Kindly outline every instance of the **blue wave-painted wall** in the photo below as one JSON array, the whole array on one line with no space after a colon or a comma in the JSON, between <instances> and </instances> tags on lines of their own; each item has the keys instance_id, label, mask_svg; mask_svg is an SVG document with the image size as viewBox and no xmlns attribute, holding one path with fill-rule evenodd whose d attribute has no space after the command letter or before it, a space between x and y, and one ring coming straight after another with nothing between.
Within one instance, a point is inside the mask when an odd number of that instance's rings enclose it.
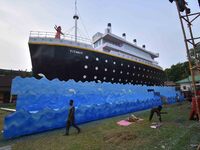
<instances>
[{"instance_id":1,"label":"blue wave-painted wall","mask_svg":"<svg viewBox=\"0 0 200 150\"><path fill-rule=\"evenodd\" d=\"M18 94L16 112L5 117L4 126L4 137L7 139L29 134L40 132L57 128L65 127L68 111L69 100L72 99L75 101L76 113L76 122L80 124L86 122L114 116L147 109L163 104L162 103L160 95L165 97L168 103L175 103L177 95L182 99L181 94L172 87L147 86L137 85L129 85L105 83L85 82L77 82L70 80L66 82L57 80L50 81L44 78L39 80L32 78L22 78L18 77L13 80L11 92L13 94ZM148 92L148 89L152 89L156 92Z\"/></svg>"}]
</instances>

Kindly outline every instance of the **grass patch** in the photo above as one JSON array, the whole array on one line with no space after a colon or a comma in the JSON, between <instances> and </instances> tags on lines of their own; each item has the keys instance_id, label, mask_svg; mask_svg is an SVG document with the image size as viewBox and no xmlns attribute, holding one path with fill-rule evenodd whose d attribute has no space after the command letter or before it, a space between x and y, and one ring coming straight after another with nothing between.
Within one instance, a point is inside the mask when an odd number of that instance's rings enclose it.
<instances>
[{"instance_id":1,"label":"grass patch","mask_svg":"<svg viewBox=\"0 0 200 150\"><path fill-rule=\"evenodd\" d=\"M145 111L134 113L137 116L144 119L142 122L133 124L127 127L121 127L116 124L116 122L127 117L129 114L93 122L81 125L82 132L78 135L77 132L74 128L70 128L70 136L63 136L65 129L60 129L47 132L39 134L32 135L10 140L3 140L2 136L1 134L0 141L0 146L11 145L14 150L28 149L31 150L47 150L51 149L58 150L75 150L73 149L80 150L132 150L134 149L139 150L170 149L174 150L183 149L194 149L189 144L200 144L200 124L195 121L189 121L188 119L190 108L190 104L187 102L185 102L181 105L176 105L178 104L163 107L163 111L167 111L169 113L166 115L162 115L163 121L163 125L158 129L151 129L150 126L151 124L148 120L149 115L149 111ZM0 111L0 119L2 124L2 119L7 113ZM155 114L153 121L159 121ZM1 124L0 129L3 129Z\"/></svg>"},{"instance_id":2,"label":"grass patch","mask_svg":"<svg viewBox=\"0 0 200 150\"><path fill-rule=\"evenodd\" d=\"M12 109L16 109L16 103L2 103L1 102L0 107Z\"/></svg>"}]
</instances>

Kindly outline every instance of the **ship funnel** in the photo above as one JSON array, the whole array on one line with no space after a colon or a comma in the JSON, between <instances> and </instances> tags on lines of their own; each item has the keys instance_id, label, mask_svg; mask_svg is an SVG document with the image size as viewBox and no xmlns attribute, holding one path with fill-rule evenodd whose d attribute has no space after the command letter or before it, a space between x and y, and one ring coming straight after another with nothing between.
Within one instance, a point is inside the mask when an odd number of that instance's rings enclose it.
<instances>
[{"instance_id":1,"label":"ship funnel","mask_svg":"<svg viewBox=\"0 0 200 150\"><path fill-rule=\"evenodd\" d=\"M144 45L141 47L145 49L147 47Z\"/></svg>"},{"instance_id":2,"label":"ship funnel","mask_svg":"<svg viewBox=\"0 0 200 150\"><path fill-rule=\"evenodd\" d=\"M122 36L126 41L126 33L123 33Z\"/></svg>"},{"instance_id":3,"label":"ship funnel","mask_svg":"<svg viewBox=\"0 0 200 150\"><path fill-rule=\"evenodd\" d=\"M109 23L108 22L107 27L105 32L107 33L111 33L112 32L111 23Z\"/></svg>"},{"instance_id":4,"label":"ship funnel","mask_svg":"<svg viewBox=\"0 0 200 150\"><path fill-rule=\"evenodd\" d=\"M137 40L135 38L133 41L134 44L137 44Z\"/></svg>"}]
</instances>

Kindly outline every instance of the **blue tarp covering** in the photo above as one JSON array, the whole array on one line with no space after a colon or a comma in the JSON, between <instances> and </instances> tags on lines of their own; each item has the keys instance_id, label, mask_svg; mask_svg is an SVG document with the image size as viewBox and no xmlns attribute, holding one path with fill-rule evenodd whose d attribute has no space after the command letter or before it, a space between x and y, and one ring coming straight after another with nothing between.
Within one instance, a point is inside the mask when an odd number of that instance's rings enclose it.
<instances>
[{"instance_id":1,"label":"blue tarp covering","mask_svg":"<svg viewBox=\"0 0 200 150\"><path fill-rule=\"evenodd\" d=\"M16 112L5 117L4 126L4 136L6 139L53 129L58 128L65 127L68 111L69 99L74 99L76 110L76 122L80 124L86 122L114 116L147 109L157 106L162 104L161 97L165 97L165 98L169 104L177 102L175 101L178 95L181 101L183 98L178 91L177 91L172 87L148 86L125 84L127 85L120 84L85 82L75 82L73 79L66 82L57 80L57 79L50 81L44 78L39 80L32 78L22 78L18 77L13 80L11 92L13 94L18 94ZM151 89L151 91L147 90Z\"/></svg>"}]
</instances>

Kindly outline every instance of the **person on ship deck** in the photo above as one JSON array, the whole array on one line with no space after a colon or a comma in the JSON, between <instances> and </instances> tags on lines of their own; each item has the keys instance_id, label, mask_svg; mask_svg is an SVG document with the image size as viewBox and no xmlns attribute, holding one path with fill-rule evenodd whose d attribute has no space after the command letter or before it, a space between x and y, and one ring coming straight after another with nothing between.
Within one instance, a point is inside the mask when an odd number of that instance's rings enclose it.
<instances>
[{"instance_id":1,"label":"person on ship deck","mask_svg":"<svg viewBox=\"0 0 200 150\"><path fill-rule=\"evenodd\" d=\"M61 34L64 35L61 30L62 30L61 27L62 26L59 26L55 25L54 28L57 32L56 33L55 37L56 39L60 39Z\"/></svg>"}]
</instances>

